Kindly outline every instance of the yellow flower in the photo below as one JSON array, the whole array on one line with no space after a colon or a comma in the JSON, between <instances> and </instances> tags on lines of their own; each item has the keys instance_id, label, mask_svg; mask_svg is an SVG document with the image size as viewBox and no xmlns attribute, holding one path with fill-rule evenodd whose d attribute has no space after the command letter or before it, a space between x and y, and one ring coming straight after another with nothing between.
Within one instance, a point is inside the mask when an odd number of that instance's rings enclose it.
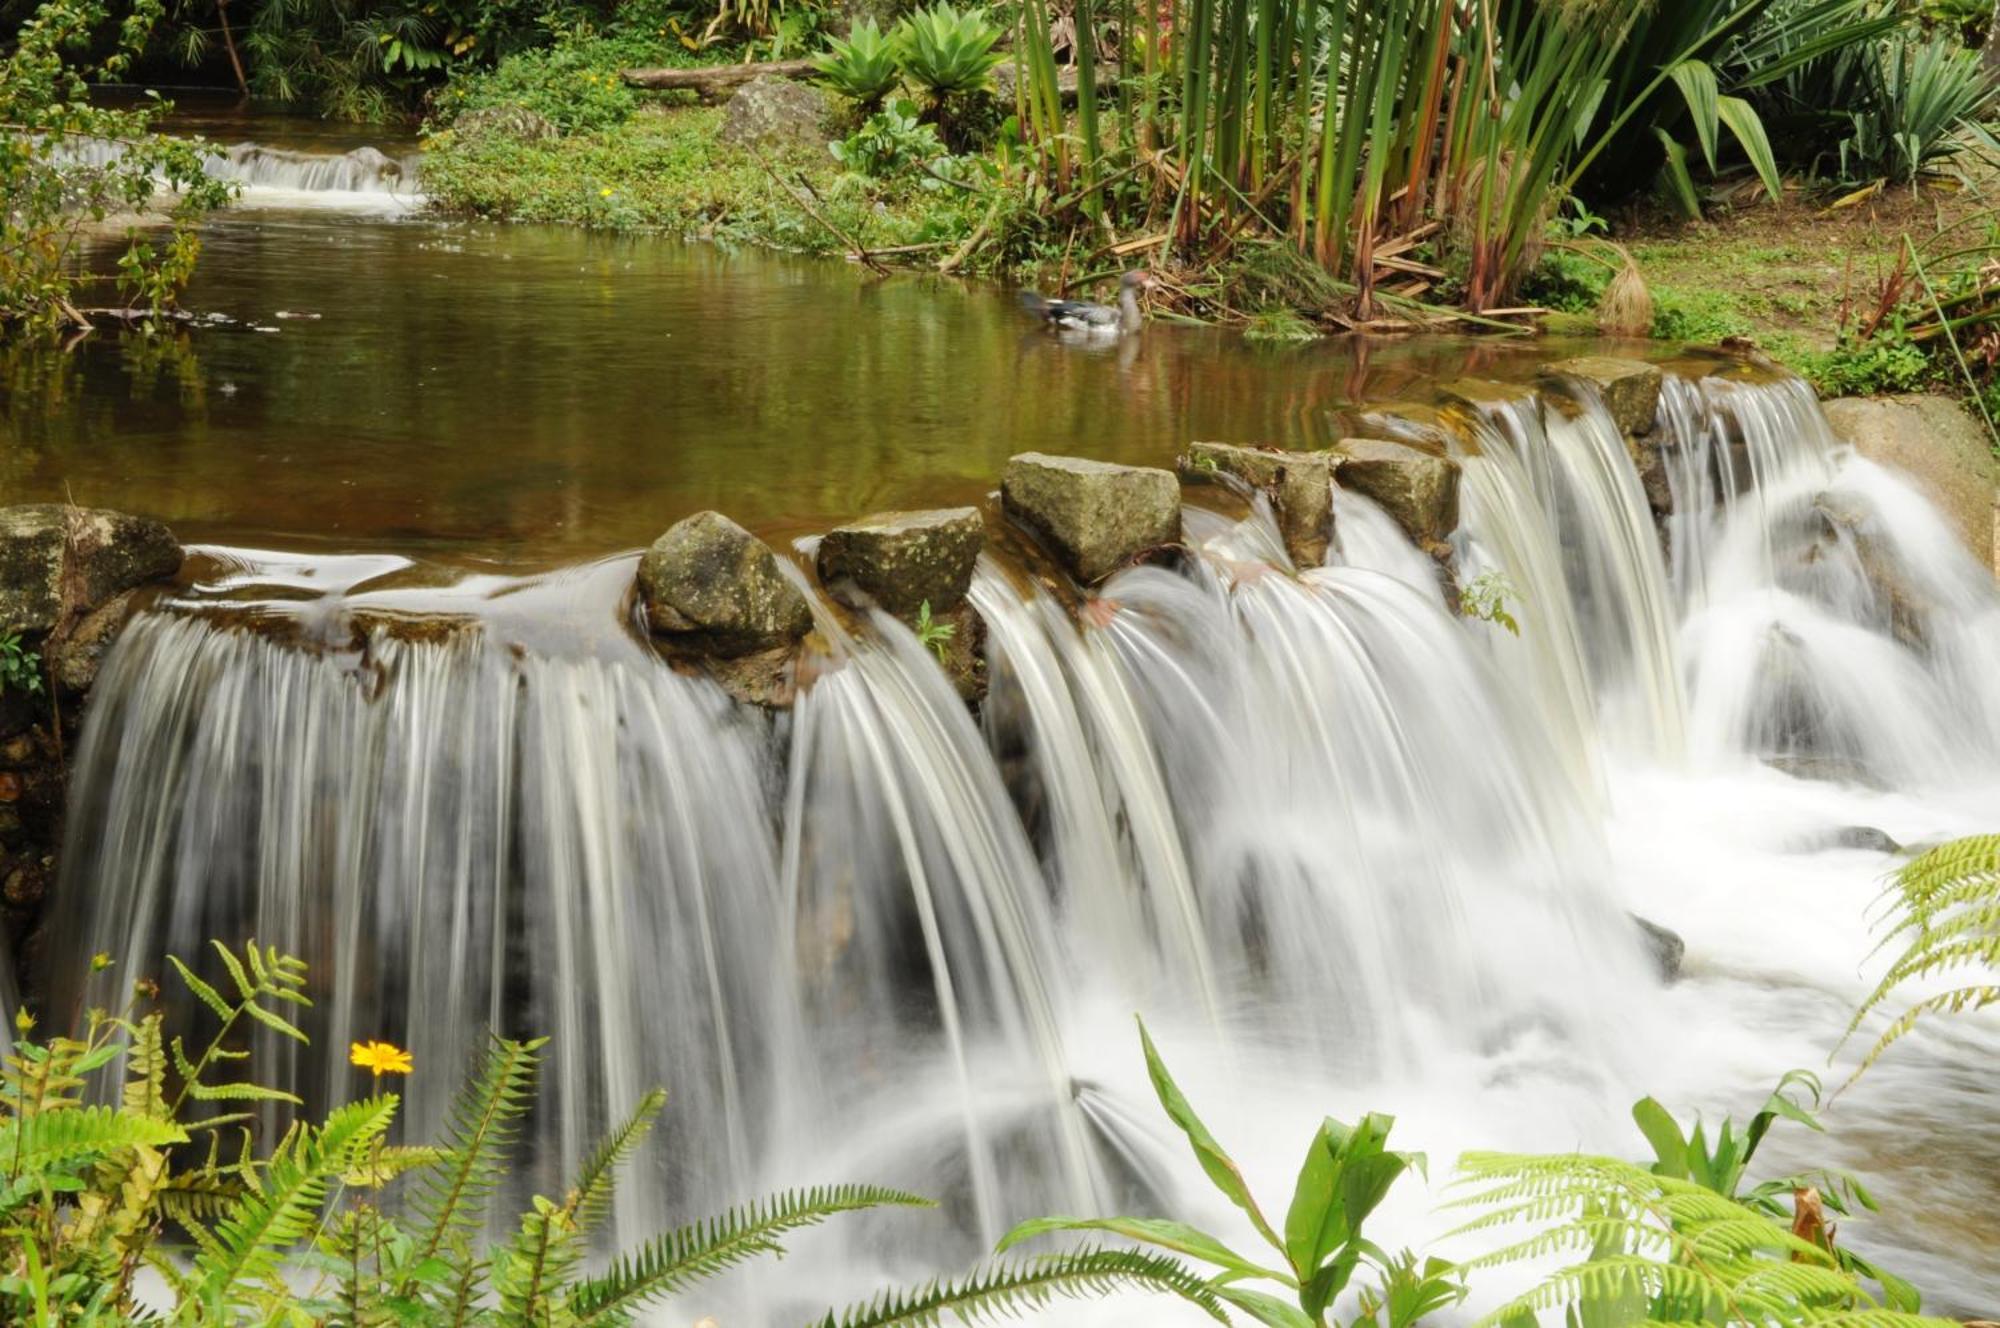
<instances>
[{"instance_id":1,"label":"yellow flower","mask_svg":"<svg viewBox=\"0 0 2000 1328\"><path fill-rule=\"evenodd\" d=\"M91 959L91 971L96 972L108 969L114 962L108 952L97 952Z\"/></svg>"},{"instance_id":2,"label":"yellow flower","mask_svg":"<svg viewBox=\"0 0 2000 1328\"><path fill-rule=\"evenodd\" d=\"M350 1060L353 1065L368 1069L377 1078L386 1073L409 1074L413 1067L412 1054L386 1042L351 1043Z\"/></svg>"},{"instance_id":3,"label":"yellow flower","mask_svg":"<svg viewBox=\"0 0 2000 1328\"><path fill-rule=\"evenodd\" d=\"M612 196L614 191L608 187L600 188L600 197L608 199Z\"/></svg>"}]
</instances>

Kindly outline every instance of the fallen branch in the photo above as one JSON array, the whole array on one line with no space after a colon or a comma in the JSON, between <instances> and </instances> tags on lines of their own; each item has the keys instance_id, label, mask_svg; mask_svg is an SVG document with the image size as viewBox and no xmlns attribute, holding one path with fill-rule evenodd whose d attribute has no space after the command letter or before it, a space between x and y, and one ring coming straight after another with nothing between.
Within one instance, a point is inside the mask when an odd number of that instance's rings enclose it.
<instances>
[{"instance_id":1,"label":"fallen branch","mask_svg":"<svg viewBox=\"0 0 2000 1328\"><path fill-rule=\"evenodd\" d=\"M805 190L805 194L796 193L782 178L762 154L757 152L756 158L763 169L809 216L847 246L849 257L859 261L879 275L889 275L889 269L871 254L865 247L822 214L808 199L807 194L815 201L822 201L809 181L801 173L798 184Z\"/></svg>"},{"instance_id":2,"label":"fallen branch","mask_svg":"<svg viewBox=\"0 0 2000 1328\"><path fill-rule=\"evenodd\" d=\"M737 88L764 75L797 80L809 79L816 70L809 58L686 68L636 68L621 70L621 76L628 85L651 90L673 90L692 91L706 101L722 101ZM1020 67L1010 60L997 65L993 74L996 99L1004 104L1013 100ZM1063 66L1058 73L1058 94L1064 104L1074 105L1078 97L1078 81L1074 66ZM1098 83L1101 92L1115 92L1117 84L1115 66L1099 70Z\"/></svg>"}]
</instances>

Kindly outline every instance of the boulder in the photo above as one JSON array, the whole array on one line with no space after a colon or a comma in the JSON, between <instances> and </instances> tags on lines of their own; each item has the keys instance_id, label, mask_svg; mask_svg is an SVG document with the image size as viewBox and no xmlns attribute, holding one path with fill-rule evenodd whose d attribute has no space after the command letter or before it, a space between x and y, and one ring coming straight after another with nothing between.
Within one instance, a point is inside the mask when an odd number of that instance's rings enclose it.
<instances>
[{"instance_id":1,"label":"boulder","mask_svg":"<svg viewBox=\"0 0 2000 1328\"><path fill-rule=\"evenodd\" d=\"M114 597L85 616L54 650L52 663L56 686L71 696L81 696L92 687L107 651L131 616L135 591L127 591Z\"/></svg>"},{"instance_id":2,"label":"boulder","mask_svg":"<svg viewBox=\"0 0 2000 1328\"><path fill-rule=\"evenodd\" d=\"M1657 366L1640 361L1600 356L1585 356L1543 364L1541 371L1545 376L1581 379L1596 389L1620 430L1628 436L1646 434L1652 430L1662 386L1662 372Z\"/></svg>"},{"instance_id":3,"label":"boulder","mask_svg":"<svg viewBox=\"0 0 2000 1328\"><path fill-rule=\"evenodd\" d=\"M730 658L793 644L812 628L810 603L765 544L725 516L709 510L680 521L657 540L642 557L637 578L651 632L700 653Z\"/></svg>"},{"instance_id":4,"label":"boulder","mask_svg":"<svg viewBox=\"0 0 2000 1328\"><path fill-rule=\"evenodd\" d=\"M158 522L110 511L43 504L0 508L0 634L45 635L73 615L82 614L139 585L173 577L182 563L182 550L167 527Z\"/></svg>"},{"instance_id":5,"label":"boulder","mask_svg":"<svg viewBox=\"0 0 2000 1328\"><path fill-rule=\"evenodd\" d=\"M1335 445L1335 480L1343 488L1370 498L1398 523L1419 547L1435 552L1458 526L1460 466L1455 460L1403 443L1371 439L1346 439Z\"/></svg>"},{"instance_id":6,"label":"boulder","mask_svg":"<svg viewBox=\"0 0 2000 1328\"><path fill-rule=\"evenodd\" d=\"M728 101L718 136L721 142L739 147L808 146L824 150L826 123L832 106L825 92L808 84L767 74L743 84Z\"/></svg>"},{"instance_id":7,"label":"boulder","mask_svg":"<svg viewBox=\"0 0 2000 1328\"><path fill-rule=\"evenodd\" d=\"M1666 982L1674 982L1680 976L1686 948L1683 938L1671 930L1633 913L1631 919L1641 934L1642 943L1653 960L1661 978Z\"/></svg>"},{"instance_id":8,"label":"boulder","mask_svg":"<svg viewBox=\"0 0 2000 1328\"><path fill-rule=\"evenodd\" d=\"M963 603L984 537L984 524L976 508L963 507L943 510L880 513L830 531L820 543L816 562L820 579L838 599L857 606L867 600L900 617L913 617L926 602L936 616L950 612Z\"/></svg>"},{"instance_id":9,"label":"boulder","mask_svg":"<svg viewBox=\"0 0 2000 1328\"><path fill-rule=\"evenodd\" d=\"M1002 477L1002 499L1007 512L1046 541L1080 582L1097 582L1142 552L1177 541L1180 536L1180 491L1175 476L1169 471L1027 452L1010 458Z\"/></svg>"},{"instance_id":10,"label":"boulder","mask_svg":"<svg viewBox=\"0 0 2000 1328\"><path fill-rule=\"evenodd\" d=\"M2000 495L2000 459L1995 459L1987 433L1957 401L1941 396L1917 395L1874 399L1848 398L1824 402L1825 414L1836 435L1870 460L1906 473L1937 504L1981 563L2000 572L2000 545L1996 545L1996 526L2000 526L1995 496Z\"/></svg>"},{"instance_id":11,"label":"boulder","mask_svg":"<svg viewBox=\"0 0 2000 1328\"><path fill-rule=\"evenodd\" d=\"M1184 472L1195 478L1217 472L1231 475L1268 495L1289 555L1300 569L1324 564L1332 535L1333 521L1331 486L1334 459L1327 453L1291 452L1214 443L1192 443Z\"/></svg>"},{"instance_id":12,"label":"boulder","mask_svg":"<svg viewBox=\"0 0 2000 1328\"><path fill-rule=\"evenodd\" d=\"M451 123L450 131L461 138L498 137L523 142L541 142L559 137L561 132L558 126L546 117L524 106L505 105L468 110Z\"/></svg>"}]
</instances>

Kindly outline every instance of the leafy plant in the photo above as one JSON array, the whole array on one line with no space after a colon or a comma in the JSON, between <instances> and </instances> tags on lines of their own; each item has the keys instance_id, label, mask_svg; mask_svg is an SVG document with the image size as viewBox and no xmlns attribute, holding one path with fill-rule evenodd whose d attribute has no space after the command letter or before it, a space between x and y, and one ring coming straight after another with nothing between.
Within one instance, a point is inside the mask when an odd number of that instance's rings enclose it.
<instances>
[{"instance_id":1,"label":"leafy plant","mask_svg":"<svg viewBox=\"0 0 2000 1328\"><path fill-rule=\"evenodd\" d=\"M1504 572L1489 570L1476 575L1461 588L1460 611L1463 616L1497 624L1516 637L1520 636L1520 626L1507 607L1509 599L1518 597L1517 591Z\"/></svg>"},{"instance_id":2,"label":"leafy plant","mask_svg":"<svg viewBox=\"0 0 2000 1328\"><path fill-rule=\"evenodd\" d=\"M1747 1168L1775 1121L1787 1118L1817 1130L1818 1082L1808 1074L1787 1074L1743 1132L1726 1119L1711 1138L1700 1121L1685 1132L1653 1098L1635 1104L1632 1115L1656 1153L1650 1165L1579 1154L1532 1156L1476 1152L1460 1159L1458 1186L1474 1190L1453 1203L1482 1213L1451 1234L1486 1233L1525 1222L1538 1231L1465 1263L1468 1272L1567 1254L1582 1256L1482 1319L1482 1324L1532 1324L1538 1314L1562 1308L1570 1323L1867 1323L1892 1328L1936 1324L1917 1315L1919 1299L1909 1284L1837 1245L1823 1210L1845 1212L1848 1199L1872 1209L1875 1202L1855 1178L1830 1170L1786 1177L1743 1188Z\"/></svg>"},{"instance_id":3,"label":"leafy plant","mask_svg":"<svg viewBox=\"0 0 2000 1328\"><path fill-rule=\"evenodd\" d=\"M12 690L38 695L43 689L40 667L41 661L39 653L25 648L18 633L0 635L0 694Z\"/></svg>"},{"instance_id":4,"label":"leafy plant","mask_svg":"<svg viewBox=\"0 0 2000 1328\"><path fill-rule=\"evenodd\" d=\"M43 333L88 324L76 301L96 277L74 258L87 229L115 215L137 215L153 207L164 189L174 195L166 214L166 238L156 243L131 226L115 279L134 305L157 313L167 308L190 276L200 247L195 227L202 215L231 198L232 188L209 178L203 168L203 143L155 134L152 127L168 106L154 97L127 111L92 104L91 83L124 80L162 15L161 0L138 0L113 24L104 0L46 0L20 25L0 67L0 237L0 327L13 322ZM110 53L91 60L78 55L95 47Z\"/></svg>"},{"instance_id":5,"label":"leafy plant","mask_svg":"<svg viewBox=\"0 0 2000 1328\"><path fill-rule=\"evenodd\" d=\"M929 601L925 599L921 604L914 629L919 642L934 653L941 663L947 663L950 644L956 636L957 628L955 624L942 622L933 618Z\"/></svg>"},{"instance_id":6,"label":"leafy plant","mask_svg":"<svg viewBox=\"0 0 2000 1328\"><path fill-rule=\"evenodd\" d=\"M1282 1266L1269 1266L1239 1253L1209 1233L1177 1221L1141 1217L1036 1219L1019 1225L1001 1241L1001 1253L1028 1239L1058 1232L1107 1232L1215 1266L1220 1271L1203 1285L1211 1296L1273 1328L1301 1328L1328 1323L1328 1314L1364 1262L1373 1265L1382 1280L1369 1294L1369 1316L1386 1311L1385 1328L1402 1328L1424 1312L1456 1303L1465 1293L1453 1265L1437 1259L1419 1265L1412 1255L1390 1258L1363 1237L1362 1225L1406 1171L1423 1169L1423 1157L1386 1149L1393 1118L1372 1113L1352 1126L1326 1118L1308 1148L1280 1234L1263 1212L1238 1167L1205 1126L1171 1076L1142 1022L1140 1034L1150 1078L1164 1110L1188 1141L1208 1180L1248 1218L1255 1232L1274 1249ZM1267 1282L1277 1293L1258 1288Z\"/></svg>"},{"instance_id":7,"label":"leafy plant","mask_svg":"<svg viewBox=\"0 0 2000 1328\"><path fill-rule=\"evenodd\" d=\"M945 154L945 148L933 126L919 121L916 105L904 99L870 116L863 126L845 139L828 144L834 158L851 171L879 178L906 174Z\"/></svg>"},{"instance_id":8,"label":"leafy plant","mask_svg":"<svg viewBox=\"0 0 2000 1328\"><path fill-rule=\"evenodd\" d=\"M1899 869L1887 892L1880 949L1900 940L1905 947L1855 1014L1848 1031L1849 1037L1905 984L1923 978L1974 971L1974 982L1920 999L1895 1018L1875 1041L1856 1072L1857 1077L1928 1016L1976 1011L2000 1002L2000 834L1961 839L1931 849Z\"/></svg>"},{"instance_id":9,"label":"leafy plant","mask_svg":"<svg viewBox=\"0 0 2000 1328\"><path fill-rule=\"evenodd\" d=\"M1977 53L1944 36L1918 41L1907 36L1879 48L1875 95L1849 114L1853 133L1838 145L1842 175L1851 178L1882 176L1898 181L1911 181L1962 151L1971 136L1985 133L1978 125L2000 97L2000 86Z\"/></svg>"},{"instance_id":10,"label":"leafy plant","mask_svg":"<svg viewBox=\"0 0 2000 1328\"><path fill-rule=\"evenodd\" d=\"M1003 32L976 9L958 10L946 0L918 11L898 21L892 38L905 73L937 103L990 90L993 70L1004 57L994 49Z\"/></svg>"},{"instance_id":11,"label":"leafy plant","mask_svg":"<svg viewBox=\"0 0 2000 1328\"><path fill-rule=\"evenodd\" d=\"M549 47L510 55L489 71L472 70L454 79L438 99L437 123L446 125L470 112L518 108L531 112L564 134L598 133L626 122L638 105L637 94L620 77L620 68L629 53L618 45L565 33Z\"/></svg>"},{"instance_id":12,"label":"leafy plant","mask_svg":"<svg viewBox=\"0 0 2000 1328\"><path fill-rule=\"evenodd\" d=\"M875 109L900 78L897 45L884 35L874 18L864 18L853 23L848 39L830 38L828 51L812 58L812 64L823 82L841 94L857 102L865 109Z\"/></svg>"}]
</instances>

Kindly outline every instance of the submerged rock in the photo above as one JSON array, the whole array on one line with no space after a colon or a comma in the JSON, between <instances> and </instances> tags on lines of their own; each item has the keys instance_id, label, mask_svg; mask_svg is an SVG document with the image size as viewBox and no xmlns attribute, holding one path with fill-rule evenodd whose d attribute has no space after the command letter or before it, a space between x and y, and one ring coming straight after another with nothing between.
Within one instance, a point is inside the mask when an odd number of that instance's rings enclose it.
<instances>
[{"instance_id":1,"label":"submerged rock","mask_svg":"<svg viewBox=\"0 0 2000 1328\"><path fill-rule=\"evenodd\" d=\"M1585 356L1544 364L1541 369L1544 375L1579 379L1595 387L1619 429L1627 435L1642 435L1652 431L1664 376L1657 366L1641 361L1601 356Z\"/></svg>"},{"instance_id":2,"label":"submerged rock","mask_svg":"<svg viewBox=\"0 0 2000 1328\"><path fill-rule=\"evenodd\" d=\"M812 146L824 152L825 128L830 109L828 96L817 88L801 82L766 74L755 78L738 89L726 104L723 122L718 134L720 141L735 146Z\"/></svg>"},{"instance_id":3,"label":"submerged rock","mask_svg":"<svg viewBox=\"0 0 2000 1328\"><path fill-rule=\"evenodd\" d=\"M1985 431L1959 403L1946 397L1917 395L1875 399L1846 398L1824 402L1824 412L1835 434L1864 457L1907 474L1938 505L1980 563L2000 573L2000 547L1996 547L1996 528L2000 528L2000 508L1995 505L2000 490L2000 459L1995 458Z\"/></svg>"},{"instance_id":4,"label":"submerged rock","mask_svg":"<svg viewBox=\"0 0 2000 1328\"><path fill-rule=\"evenodd\" d=\"M1002 498L1007 512L1044 539L1080 582L1094 583L1145 551L1178 541L1180 534L1180 491L1175 476L1169 471L1027 452L1010 458L1002 479Z\"/></svg>"},{"instance_id":5,"label":"submerged rock","mask_svg":"<svg viewBox=\"0 0 2000 1328\"><path fill-rule=\"evenodd\" d=\"M41 504L0 508L0 634L45 635L131 588L172 577L182 564L182 550L168 528L160 522L104 510Z\"/></svg>"},{"instance_id":6,"label":"submerged rock","mask_svg":"<svg viewBox=\"0 0 2000 1328\"><path fill-rule=\"evenodd\" d=\"M879 513L830 531L819 544L817 566L821 582L842 602L858 606L866 600L899 617L913 617L926 602L936 616L948 613L963 603L984 537L984 525L977 508L965 507L939 510Z\"/></svg>"},{"instance_id":7,"label":"submerged rock","mask_svg":"<svg viewBox=\"0 0 2000 1328\"><path fill-rule=\"evenodd\" d=\"M1268 495L1289 555L1300 569L1323 565L1334 530L1331 487L1334 460L1331 454L1273 450L1197 441L1190 446L1185 473L1197 480L1214 471L1231 475Z\"/></svg>"},{"instance_id":8,"label":"submerged rock","mask_svg":"<svg viewBox=\"0 0 2000 1328\"><path fill-rule=\"evenodd\" d=\"M1343 489L1369 497L1394 519L1420 548L1438 553L1459 524L1460 465L1451 458L1404 443L1350 437L1336 444L1335 479Z\"/></svg>"},{"instance_id":9,"label":"submerged rock","mask_svg":"<svg viewBox=\"0 0 2000 1328\"><path fill-rule=\"evenodd\" d=\"M1640 931L1643 943L1663 981L1672 982L1680 977L1686 949L1684 939L1671 930L1636 914L1630 914L1631 919Z\"/></svg>"},{"instance_id":10,"label":"submerged rock","mask_svg":"<svg viewBox=\"0 0 2000 1328\"><path fill-rule=\"evenodd\" d=\"M795 643L812 628L810 603L781 567L775 554L761 541L727 517L709 510L686 518L667 531L646 552L638 569L638 584L652 633L703 654L732 658Z\"/></svg>"}]
</instances>

